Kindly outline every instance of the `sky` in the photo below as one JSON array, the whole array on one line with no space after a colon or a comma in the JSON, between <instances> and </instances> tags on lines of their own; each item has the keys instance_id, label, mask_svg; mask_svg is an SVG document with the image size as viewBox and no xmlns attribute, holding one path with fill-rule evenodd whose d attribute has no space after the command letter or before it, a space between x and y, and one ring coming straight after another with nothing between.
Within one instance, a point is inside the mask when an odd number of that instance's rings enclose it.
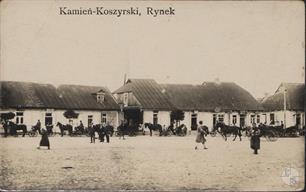
<instances>
[{"instance_id":1,"label":"sky","mask_svg":"<svg viewBox=\"0 0 306 192\"><path fill-rule=\"evenodd\" d=\"M227 82L234 82L247 90L256 98L264 97L265 93L273 94L281 82L304 82L305 48L305 28L304 3L300 1L222 1L218 2L206 1L170 1L166 2L156 1L147 2L137 1L124 2L98 1L14 1L3 0L1 4L1 48L0 79L11 81L25 81L55 84L73 84L107 86L112 92L123 85L124 73L129 78L152 78L161 83L174 83L197 84L218 79ZM59 7L66 7L74 9L102 7L113 9L136 7L142 12L142 16L125 16L117 17L113 16L83 15L59 15ZM153 17L146 14L146 7L152 7L156 9L163 9L171 7L175 9L175 15Z\"/></svg>"}]
</instances>

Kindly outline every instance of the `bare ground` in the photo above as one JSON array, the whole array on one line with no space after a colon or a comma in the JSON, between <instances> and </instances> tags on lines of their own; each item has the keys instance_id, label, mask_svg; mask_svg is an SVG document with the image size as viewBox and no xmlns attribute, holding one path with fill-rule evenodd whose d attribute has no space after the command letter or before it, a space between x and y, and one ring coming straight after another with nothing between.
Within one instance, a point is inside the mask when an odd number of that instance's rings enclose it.
<instances>
[{"instance_id":1,"label":"bare ground","mask_svg":"<svg viewBox=\"0 0 306 192\"><path fill-rule=\"evenodd\" d=\"M36 149L41 137L32 138L28 137L23 138L19 137L0 138L0 189L18 189L22 190L37 189L43 190L48 189L80 189L121 190L195 190L203 189L208 190L285 190L283 191L304 189L304 138L281 138L273 143L261 138L261 149L258 155L254 155L249 146L249 140L243 136L243 142L230 140L226 142L220 137L208 137L208 150L195 150L195 136L179 137L171 137L145 136L129 137L125 140L120 140L116 137L111 137L111 144L103 143L89 144L89 137L50 137L51 150ZM299 182L294 185L289 185L283 182L281 175L285 168L291 166L299 172Z\"/></svg>"}]
</instances>

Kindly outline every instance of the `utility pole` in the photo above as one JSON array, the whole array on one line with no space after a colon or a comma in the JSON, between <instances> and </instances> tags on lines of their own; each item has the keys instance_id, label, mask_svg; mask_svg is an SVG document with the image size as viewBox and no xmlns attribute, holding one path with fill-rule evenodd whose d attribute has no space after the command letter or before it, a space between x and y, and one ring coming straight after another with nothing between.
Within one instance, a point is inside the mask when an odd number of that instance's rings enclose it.
<instances>
[{"instance_id":1,"label":"utility pole","mask_svg":"<svg viewBox=\"0 0 306 192\"><path fill-rule=\"evenodd\" d=\"M286 128L286 91L287 91L285 87L283 92L284 94L284 128Z\"/></svg>"}]
</instances>

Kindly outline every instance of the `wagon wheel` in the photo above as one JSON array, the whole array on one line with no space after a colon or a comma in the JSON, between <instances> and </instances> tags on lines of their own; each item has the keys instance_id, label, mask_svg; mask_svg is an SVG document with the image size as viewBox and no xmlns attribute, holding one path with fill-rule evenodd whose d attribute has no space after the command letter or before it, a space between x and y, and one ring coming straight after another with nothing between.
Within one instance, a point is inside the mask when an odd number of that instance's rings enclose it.
<instances>
[{"instance_id":1,"label":"wagon wheel","mask_svg":"<svg viewBox=\"0 0 306 192\"><path fill-rule=\"evenodd\" d=\"M35 131L30 131L29 134L30 137L33 137L37 136L37 132L36 131L34 132Z\"/></svg>"},{"instance_id":2,"label":"wagon wheel","mask_svg":"<svg viewBox=\"0 0 306 192\"><path fill-rule=\"evenodd\" d=\"M272 131L271 132L267 132L269 133L265 136L268 141L274 142L278 139L276 134Z\"/></svg>"},{"instance_id":3,"label":"wagon wheel","mask_svg":"<svg viewBox=\"0 0 306 192\"><path fill-rule=\"evenodd\" d=\"M216 136L216 132L214 131L212 132L210 132L210 136L215 137Z\"/></svg>"}]
</instances>

